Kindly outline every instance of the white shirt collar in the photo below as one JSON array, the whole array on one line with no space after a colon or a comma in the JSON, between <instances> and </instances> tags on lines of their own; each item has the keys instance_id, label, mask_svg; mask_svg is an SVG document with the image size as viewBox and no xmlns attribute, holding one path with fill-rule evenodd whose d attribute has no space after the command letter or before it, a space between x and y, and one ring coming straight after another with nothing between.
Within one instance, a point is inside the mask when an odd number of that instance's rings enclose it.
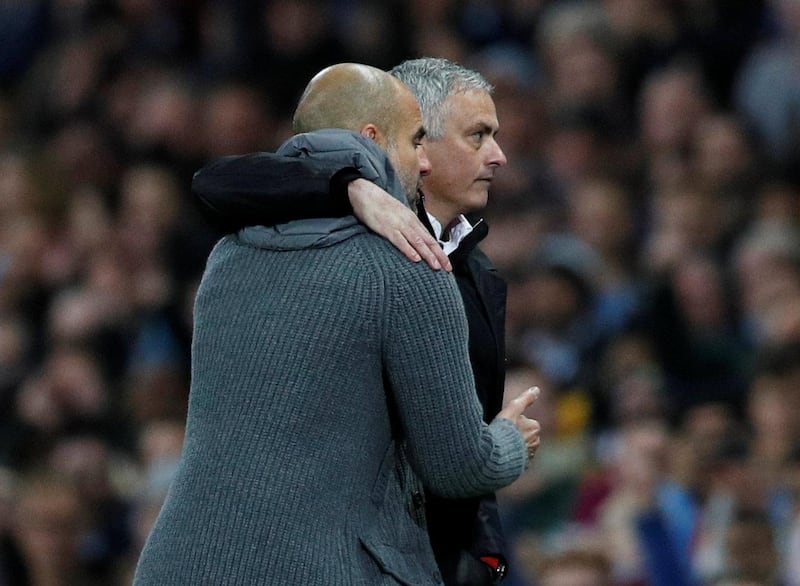
<instances>
[{"instance_id":1,"label":"white shirt collar","mask_svg":"<svg viewBox=\"0 0 800 586\"><path fill-rule=\"evenodd\" d=\"M434 234L446 254L448 255L458 248L459 243L472 231L473 227L464 215L459 215L451 225L449 233L449 239L445 241L442 240L442 236L443 228L440 222L431 214L426 212L431 225L434 231Z\"/></svg>"}]
</instances>

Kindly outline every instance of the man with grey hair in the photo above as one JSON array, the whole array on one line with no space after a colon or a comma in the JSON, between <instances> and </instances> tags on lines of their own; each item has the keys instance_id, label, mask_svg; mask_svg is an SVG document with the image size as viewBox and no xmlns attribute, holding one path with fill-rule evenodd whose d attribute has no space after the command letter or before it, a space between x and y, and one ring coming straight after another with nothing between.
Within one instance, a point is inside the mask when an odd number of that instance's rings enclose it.
<instances>
[{"instance_id":1,"label":"man with grey hair","mask_svg":"<svg viewBox=\"0 0 800 586\"><path fill-rule=\"evenodd\" d=\"M501 410L504 386L506 285L485 255L476 247L489 231L484 221L469 222L465 215L480 210L488 203L488 193L495 171L506 163L505 155L495 140L499 127L490 84L478 73L446 59L424 58L405 61L389 72L408 86L418 100L427 134L422 141L432 169L424 179L417 211L420 220L370 182L360 178L358 169L325 165L290 166L267 152L217 161L195 174L192 189L208 218L227 231L251 224L274 224L296 217L334 216L353 213L371 229L391 241L413 261L426 260L433 268L453 269L469 324L469 349L472 368L485 421L489 421ZM463 586L498 583L506 573L506 551L494 494L465 499L444 499L428 493L425 500L429 534L446 584ZM298 178L314 178L314 187L300 191L291 187Z\"/></svg>"}]
</instances>

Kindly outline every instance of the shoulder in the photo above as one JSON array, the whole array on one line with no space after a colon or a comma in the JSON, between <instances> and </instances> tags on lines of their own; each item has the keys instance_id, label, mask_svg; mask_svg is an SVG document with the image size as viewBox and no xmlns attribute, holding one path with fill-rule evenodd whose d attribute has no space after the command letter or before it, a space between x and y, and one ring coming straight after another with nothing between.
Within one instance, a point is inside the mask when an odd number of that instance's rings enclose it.
<instances>
[{"instance_id":1,"label":"shoulder","mask_svg":"<svg viewBox=\"0 0 800 586\"><path fill-rule=\"evenodd\" d=\"M442 270L432 270L425 261L413 262L406 257L392 244L376 234L368 233L352 239L353 245L358 247L361 254L371 270L379 274L388 291L409 300L420 299L429 301L443 295L448 297L457 292L456 282L452 274Z\"/></svg>"},{"instance_id":2,"label":"shoulder","mask_svg":"<svg viewBox=\"0 0 800 586\"><path fill-rule=\"evenodd\" d=\"M373 234L369 234L380 242L373 248L384 260L383 264L394 278L402 283L410 280L414 282L421 282L433 285L449 283L453 280L452 274L446 271L433 269L424 261L412 262L393 245L385 239Z\"/></svg>"}]
</instances>

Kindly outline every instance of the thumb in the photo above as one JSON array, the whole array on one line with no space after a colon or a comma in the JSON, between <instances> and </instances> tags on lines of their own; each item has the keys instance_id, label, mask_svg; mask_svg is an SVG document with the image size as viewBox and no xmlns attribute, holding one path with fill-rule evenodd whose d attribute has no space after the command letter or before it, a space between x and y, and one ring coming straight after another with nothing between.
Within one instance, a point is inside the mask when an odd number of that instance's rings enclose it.
<instances>
[{"instance_id":1,"label":"thumb","mask_svg":"<svg viewBox=\"0 0 800 586\"><path fill-rule=\"evenodd\" d=\"M530 406L531 406L539 395L540 391L539 387L534 386L528 389L510 402L498 415L498 417L502 417L514 421Z\"/></svg>"}]
</instances>

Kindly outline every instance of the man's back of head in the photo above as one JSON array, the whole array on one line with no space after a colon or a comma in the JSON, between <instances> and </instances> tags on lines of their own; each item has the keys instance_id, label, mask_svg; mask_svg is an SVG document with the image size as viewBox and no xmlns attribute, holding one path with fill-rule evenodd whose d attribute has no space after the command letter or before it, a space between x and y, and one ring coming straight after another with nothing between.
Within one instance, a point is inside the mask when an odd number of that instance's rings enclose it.
<instances>
[{"instance_id":1,"label":"man's back of head","mask_svg":"<svg viewBox=\"0 0 800 586\"><path fill-rule=\"evenodd\" d=\"M335 128L349 130L373 141L386 151L388 158L399 178L409 203L415 205L420 182L420 176L428 174L430 167L424 152L417 149L424 134L419 106L412 92L401 81L382 70L362 64L342 63L325 68L312 78L301 97L293 118L293 129L295 133L306 133L322 129Z\"/></svg>"},{"instance_id":2,"label":"man's back of head","mask_svg":"<svg viewBox=\"0 0 800 586\"><path fill-rule=\"evenodd\" d=\"M327 128L340 128L360 132L363 126L370 123L380 126L385 133L391 134L395 127L399 94L403 87L385 71L367 65L352 63L341 63L325 68L312 78L301 96L293 118L293 131L297 134Z\"/></svg>"}]
</instances>

